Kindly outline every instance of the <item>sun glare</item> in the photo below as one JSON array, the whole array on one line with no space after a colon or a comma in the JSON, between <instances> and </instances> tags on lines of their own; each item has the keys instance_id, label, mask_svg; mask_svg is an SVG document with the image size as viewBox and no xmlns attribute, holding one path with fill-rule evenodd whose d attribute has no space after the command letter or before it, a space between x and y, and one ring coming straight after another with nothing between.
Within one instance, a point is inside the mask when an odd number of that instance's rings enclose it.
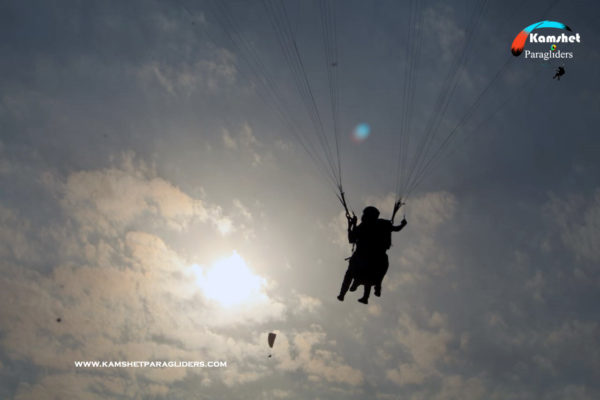
<instances>
[{"instance_id":1,"label":"sun glare","mask_svg":"<svg viewBox=\"0 0 600 400\"><path fill-rule=\"evenodd\" d=\"M249 303L256 303L266 299L266 295L262 292L262 288L266 283L265 279L253 273L247 265L245 261L235 250L231 256L215 261L209 268L201 268L197 266L193 266L193 270L196 276L196 282L207 298L219 302L222 306L229 307Z\"/></svg>"}]
</instances>

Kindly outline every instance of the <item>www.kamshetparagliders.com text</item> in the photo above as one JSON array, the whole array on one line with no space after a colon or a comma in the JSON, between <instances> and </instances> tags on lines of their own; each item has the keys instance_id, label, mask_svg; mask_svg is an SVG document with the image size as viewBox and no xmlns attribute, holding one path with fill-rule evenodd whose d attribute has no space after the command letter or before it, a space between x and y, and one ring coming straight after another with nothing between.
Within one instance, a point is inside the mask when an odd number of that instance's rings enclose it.
<instances>
[{"instance_id":1,"label":"www.kamshetparagliders.com text","mask_svg":"<svg viewBox=\"0 0 600 400\"><path fill-rule=\"evenodd\" d=\"M227 368L227 361L74 361L75 367L78 368Z\"/></svg>"}]
</instances>

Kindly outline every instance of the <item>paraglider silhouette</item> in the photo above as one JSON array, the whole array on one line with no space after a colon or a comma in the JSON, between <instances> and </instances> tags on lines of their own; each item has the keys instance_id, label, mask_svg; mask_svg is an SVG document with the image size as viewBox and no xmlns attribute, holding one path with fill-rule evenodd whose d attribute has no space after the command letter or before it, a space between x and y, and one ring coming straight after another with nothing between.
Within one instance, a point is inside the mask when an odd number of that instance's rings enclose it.
<instances>
[{"instance_id":1,"label":"paraglider silhouette","mask_svg":"<svg viewBox=\"0 0 600 400\"><path fill-rule=\"evenodd\" d=\"M555 75L554 75L553 79L557 79L560 80L560 77L565 74L565 70L564 67L560 66L559 66L556 71Z\"/></svg>"},{"instance_id":2,"label":"paraglider silhouette","mask_svg":"<svg viewBox=\"0 0 600 400\"><path fill-rule=\"evenodd\" d=\"M348 238L350 243L355 244L356 248L352 255L337 299L342 302L348 290L355 291L359 285L364 285L364 295L358 301L367 305L372 285L375 287L375 294L378 298L381 294L381 284L389 266L389 261L386 252L391 246L391 238L392 232L397 232L403 229L407 224L405 217L397 227L393 225L394 216L401 206L401 202L397 202L394 207L394 211L391 220L379 219L379 210L372 206L366 207L361 218L361 224L357 226L357 220L356 215L348 219Z\"/></svg>"},{"instance_id":3,"label":"paraglider silhouette","mask_svg":"<svg viewBox=\"0 0 600 400\"><path fill-rule=\"evenodd\" d=\"M275 341L276 335L275 333L271 332L268 335L268 344L271 349L272 349ZM272 354L269 354L268 358L271 358L272 356Z\"/></svg>"}]
</instances>

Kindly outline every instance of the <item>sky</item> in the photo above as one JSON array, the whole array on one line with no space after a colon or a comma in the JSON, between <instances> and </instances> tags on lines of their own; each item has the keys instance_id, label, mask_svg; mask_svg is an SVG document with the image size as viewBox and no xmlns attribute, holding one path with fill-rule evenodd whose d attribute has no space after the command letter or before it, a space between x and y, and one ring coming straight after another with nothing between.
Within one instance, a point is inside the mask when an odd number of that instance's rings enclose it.
<instances>
[{"instance_id":1,"label":"sky","mask_svg":"<svg viewBox=\"0 0 600 400\"><path fill-rule=\"evenodd\" d=\"M17 400L94 399L370 399L383 400L570 399L600 399L600 164L600 137L599 3L592 1L421 1L292 1L133 1L0 1L0 398ZM459 125L444 152L411 193L402 192L407 227L394 235L381 297L360 305L357 293L349 293L343 303L336 299L349 256L344 211L326 174L311 157L324 155L314 132L320 125L330 141L337 131L343 185L351 211L374 205L389 219L397 193L396 182L420 155L419 146L434 125L433 150ZM575 55L563 63L512 57L509 46L521 29L544 18L563 22L581 36L581 43L558 46ZM76 367L76 361L221 361L220 368ZM321 22L326 6L335 11L335 66L327 60ZM302 69L290 70L284 51L293 51L269 18L274 9L293 36ZM337 76L337 130L333 128L330 72ZM358 140L352 135L361 123L370 126L368 137ZM552 78L558 64L567 69L560 81ZM268 332L278 333L272 350L267 343ZM316 144L310 155L301 140ZM542 45L527 44L526 49L548 50ZM309 82L301 93L294 82Z\"/></svg>"}]
</instances>

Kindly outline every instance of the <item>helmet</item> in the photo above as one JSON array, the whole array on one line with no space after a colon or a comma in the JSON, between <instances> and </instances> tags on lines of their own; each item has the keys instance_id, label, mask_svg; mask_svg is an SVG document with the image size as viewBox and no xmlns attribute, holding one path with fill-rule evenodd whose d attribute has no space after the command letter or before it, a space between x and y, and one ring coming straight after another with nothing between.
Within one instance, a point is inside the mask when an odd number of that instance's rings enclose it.
<instances>
[{"instance_id":1,"label":"helmet","mask_svg":"<svg viewBox=\"0 0 600 400\"><path fill-rule=\"evenodd\" d=\"M380 213L378 209L377 208L372 206L367 206L363 211L362 221L363 220L375 220L379 217Z\"/></svg>"}]
</instances>

